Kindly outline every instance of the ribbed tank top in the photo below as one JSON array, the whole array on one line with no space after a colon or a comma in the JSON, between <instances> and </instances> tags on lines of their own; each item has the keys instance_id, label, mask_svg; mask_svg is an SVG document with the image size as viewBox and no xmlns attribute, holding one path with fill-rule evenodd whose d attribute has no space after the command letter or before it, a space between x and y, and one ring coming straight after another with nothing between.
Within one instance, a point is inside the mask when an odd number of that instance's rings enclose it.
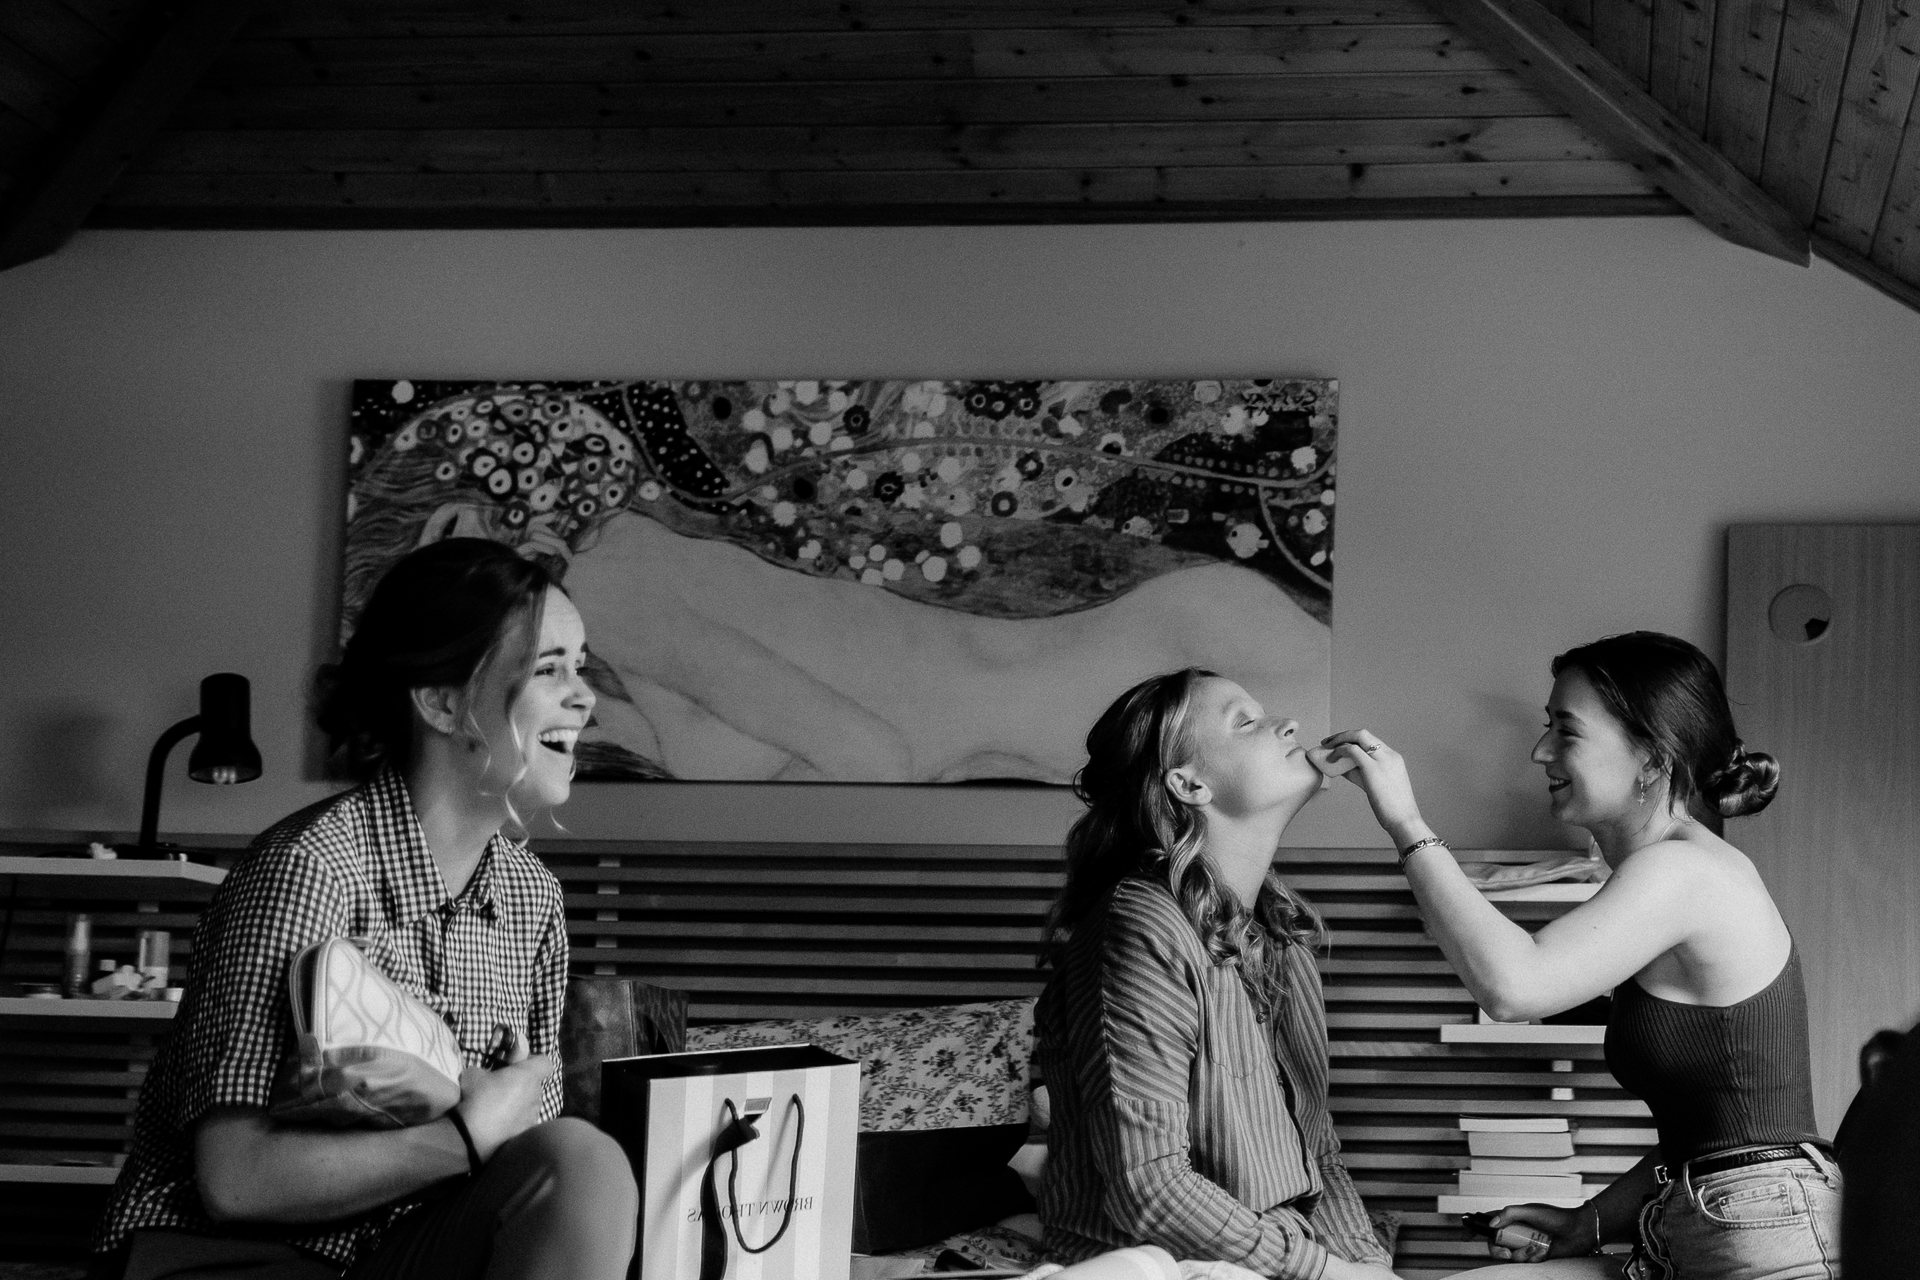
<instances>
[{"instance_id":1,"label":"ribbed tank top","mask_svg":"<svg viewBox=\"0 0 1920 1280\"><path fill-rule=\"evenodd\" d=\"M1653 1116L1665 1162L1673 1165L1706 1154L1747 1145L1786 1145L1818 1140L1810 1082L1810 1058L1804 986L1796 944L1782 970L1764 990L1730 1006L1699 1006L1673 1002L1650 995L1631 977L1615 990L1605 1040L1607 1065L1623 1088L1645 1100Z\"/></svg>"}]
</instances>

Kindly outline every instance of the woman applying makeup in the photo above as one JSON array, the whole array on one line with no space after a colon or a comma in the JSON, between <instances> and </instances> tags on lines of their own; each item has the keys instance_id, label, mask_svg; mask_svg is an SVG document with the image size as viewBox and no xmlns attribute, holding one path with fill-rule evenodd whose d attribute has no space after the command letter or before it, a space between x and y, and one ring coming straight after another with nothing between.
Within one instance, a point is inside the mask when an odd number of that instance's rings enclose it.
<instances>
[{"instance_id":1,"label":"woman applying makeup","mask_svg":"<svg viewBox=\"0 0 1920 1280\"><path fill-rule=\"evenodd\" d=\"M1655 1151L1577 1210L1526 1204L1503 1210L1495 1222L1534 1227L1549 1243L1494 1253L1527 1264L1512 1273L1524 1277L1671 1277L1675 1280L1789 1280L1837 1275L1840 1175L1814 1124L1803 983L1794 942L1752 862L1719 835L1722 819L1759 811L1772 799L1779 776L1775 761L1740 744L1718 671L1693 645L1657 633L1637 632L1584 645L1556 658L1545 730L1532 755L1545 772L1553 814L1589 832L1614 873L1593 898L1532 934L1505 918L1467 879L1442 842L1422 819L1402 758L1367 729L1332 735L1330 767L1359 784L1396 847L1428 928L1481 1007L1499 1021L1529 1021L1613 992L1606 1042L1608 1066L1623 1086L1648 1102L1660 1141ZM1635 1244L1633 1261L1585 1255L1615 1241Z\"/></svg>"}]
</instances>

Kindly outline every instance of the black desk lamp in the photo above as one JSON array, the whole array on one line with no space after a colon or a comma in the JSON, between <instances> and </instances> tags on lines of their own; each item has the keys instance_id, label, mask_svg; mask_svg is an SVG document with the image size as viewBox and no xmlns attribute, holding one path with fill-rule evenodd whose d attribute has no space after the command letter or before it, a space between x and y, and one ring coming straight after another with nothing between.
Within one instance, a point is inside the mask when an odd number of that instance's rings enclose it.
<instances>
[{"instance_id":1,"label":"black desk lamp","mask_svg":"<svg viewBox=\"0 0 1920 1280\"><path fill-rule=\"evenodd\" d=\"M250 738L250 684L245 677L232 673L218 673L204 678L200 687L200 714L181 721L167 729L154 744L149 760L144 791L139 839L133 856L152 857L169 856L157 842L158 816L166 762L172 748L183 739L197 733L200 737L189 755L189 776L197 781L215 784L243 783L258 778L262 770L260 754Z\"/></svg>"}]
</instances>

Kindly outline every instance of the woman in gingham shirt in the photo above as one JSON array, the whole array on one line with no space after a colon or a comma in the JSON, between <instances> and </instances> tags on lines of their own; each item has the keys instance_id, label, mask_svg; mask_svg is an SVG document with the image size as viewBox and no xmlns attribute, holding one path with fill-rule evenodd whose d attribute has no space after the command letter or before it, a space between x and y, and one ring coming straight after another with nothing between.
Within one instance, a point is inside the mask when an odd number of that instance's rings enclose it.
<instances>
[{"instance_id":1,"label":"woman in gingham shirt","mask_svg":"<svg viewBox=\"0 0 1920 1280\"><path fill-rule=\"evenodd\" d=\"M1054 949L1055 971L1036 1010L1036 1058L1051 1101L1050 1149L1038 1200L1051 1254L1067 1263L1127 1245L1158 1244L1180 1260L1230 1262L1278 1280L1391 1280L1390 1264L1343 1164L1327 1107L1328 1064L1322 991L1311 951L1325 936L1317 915L1271 869L1282 831L1324 781L1296 739L1297 723L1268 714L1240 685L1191 668L1149 680L1124 694L1093 726L1075 792L1089 805L1066 839L1067 883L1049 925L1067 936Z\"/></svg>"},{"instance_id":2,"label":"woman in gingham shirt","mask_svg":"<svg viewBox=\"0 0 1920 1280\"><path fill-rule=\"evenodd\" d=\"M585 644L579 613L540 565L486 540L449 539L413 552L388 571L365 606L341 663L322 672L318 716L342 763L367 779L352 790L289 817L260 837L220 888L194 935L192 982L137 1105L134 1144L96 1239L108 1273L123 1260L125 1280L213 1276L284 1280L393 1280L416 1275L616 1280L631 1255L637 1199L630 1168L616 1143L582 1120L562 1119L555 1056L569 958L562 895L556 879L507 831L569 796L575 742L596 700L580 676ZM307 945L337 936L357 938L379 971L446 1018L466 1058L461 1101L448 1117L405 1129L346 1130L285 1127L267 1117L281 1064L295 1045L286 987L289 961Z\"/></svg>"}]
</instances>

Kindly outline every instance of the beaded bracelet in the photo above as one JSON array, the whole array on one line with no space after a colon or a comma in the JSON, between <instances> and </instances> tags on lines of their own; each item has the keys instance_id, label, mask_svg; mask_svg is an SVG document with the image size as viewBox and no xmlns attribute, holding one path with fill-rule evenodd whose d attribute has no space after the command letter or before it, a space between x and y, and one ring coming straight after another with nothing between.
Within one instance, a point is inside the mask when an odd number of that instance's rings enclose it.
<instances>
[{"instance_id":1,"label":"beaded bracelet","mask_svg":"<svg viewBox=\"0 0 1920 1280\"><path fill-rule=\"evenodd\" d=\"M1435 846L1450 850L1450 845L1439 836L1430 836L1415 842L1403 850L1399 851L1398 862L1399 869L1404 872L1409 859L1413 854L1426 847Z\"/></svg>"}]
</instances>

